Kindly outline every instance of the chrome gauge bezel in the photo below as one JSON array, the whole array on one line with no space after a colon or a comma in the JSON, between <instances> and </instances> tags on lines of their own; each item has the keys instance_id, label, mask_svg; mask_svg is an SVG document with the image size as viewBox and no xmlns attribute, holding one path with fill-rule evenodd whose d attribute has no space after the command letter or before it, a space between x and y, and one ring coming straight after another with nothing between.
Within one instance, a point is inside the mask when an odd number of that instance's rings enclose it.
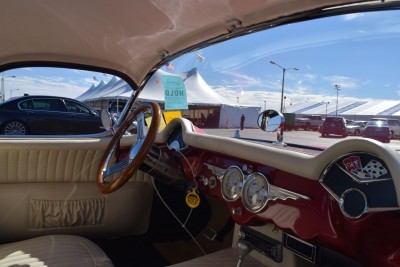
<instances>
[{"instance_id":1,"label":"chrome gauge bezel","mask_svg":"<svg viewBox=\"0 0 400 267\"><path fill-rule=\"evenodd\" d=\"M244 179L244 175L241 169L237 166L231 166L225 171L221 181L221 193L223 197L226 201L232 202L237 200L240 198ZM233 179L237 179L239 180L239 184L237 189L233 192L229 189L229 184L232 183Z\"/></svg>"},{"instance_id":2,"label":"chrome gauge bezel","mask_svg":"<svg viewBox=\"0 0 400 267\"><path fill-rule=\"evenodd\" d=\"M242 201L245 208L249 211L253 213L257 213L265 208L267 204L269 199L270 189L270 185L267 179L263 174L257 172L249 175L244 182L242 190ZM259 187L261 182L261 187L264 186L264 192L259 192L261 195L262 199L260 203L256 204L252 203L254 201L250 199L255 197L254 196L250 196L250 194L254 194L250 191L253 190L252 186L255 186L254 181L255 182L256 180Z\"/></svg>"},{"instance_id":3,"label":"chrome gauge bezel","mask_svg":"<svg viewBox=\"0 0 400 267\"><path fill-rule=\"evenodd\" d=\"M365 193L358 189L353 188L349 188L351 189L348 189L344 192L343 193L338 202L339 202L339 206L342 212L346 217L354 219L358 219L359 218L367 212L368 212L368 202L367 197ZM359 203L358 208L361 209L358 214L353 214L347 211L345 206L346 204L345 200L348 196L351 193L357 193L362 199L362 203Z\"/></svg>"}]
</instances>

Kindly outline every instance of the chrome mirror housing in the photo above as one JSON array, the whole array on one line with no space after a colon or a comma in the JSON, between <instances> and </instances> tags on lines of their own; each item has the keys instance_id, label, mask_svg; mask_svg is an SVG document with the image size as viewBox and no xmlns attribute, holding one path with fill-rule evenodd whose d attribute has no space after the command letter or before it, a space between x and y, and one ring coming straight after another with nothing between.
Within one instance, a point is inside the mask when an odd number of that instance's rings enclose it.
<instances>
[{"instance_id":1,"label":"chrome mirror housing","mask_svg":"<svg viewBox=\"0 0 400 267\"><path fill-rule=\"evenodd\" d=\"M115 122L113 119L112 115L105 109L103 109L101 113L101 119L103 126L106 129L104 130L108 130L112 128Z\"/></svg>"},{"instance_id":2,"label":"chrome mirror housing","mask_svg":"<svg viewBox=\"0 0 400 267\"><path fill-rule=\"evenodd\" d=\"M257 123L258 127L262 130L268 132L274 132L280 128L282 128L285 121L285 119L283 115L279 112L274 110L265 110L258 116Z\"/></svg>"}]
</instances>

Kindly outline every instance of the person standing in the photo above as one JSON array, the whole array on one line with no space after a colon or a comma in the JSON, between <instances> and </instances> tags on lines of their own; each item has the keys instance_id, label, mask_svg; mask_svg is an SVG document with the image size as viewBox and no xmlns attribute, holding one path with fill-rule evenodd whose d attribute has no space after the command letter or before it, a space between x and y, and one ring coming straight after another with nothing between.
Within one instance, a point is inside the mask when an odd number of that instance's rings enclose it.
<instances>
[{"instance_id":1,"label":"person standing","mask_svg":"<svg viewBox=\"0 0 400 267\"><path fill-rule=\"evenodd\" d=\"M245 118L244 114L242 113L240 120L240 129L243 130L244 126Z\"/></svg>"}]
</instances>

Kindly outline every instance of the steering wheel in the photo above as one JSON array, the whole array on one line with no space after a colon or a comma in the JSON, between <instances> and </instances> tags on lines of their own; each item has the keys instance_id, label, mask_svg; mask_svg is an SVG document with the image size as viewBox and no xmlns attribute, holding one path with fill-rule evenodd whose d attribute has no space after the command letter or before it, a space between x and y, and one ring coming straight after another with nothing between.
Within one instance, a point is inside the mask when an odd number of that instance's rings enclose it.
<instances>
[{"instance_id":1,"label":"steering wheel","mask_svg":"<svg viewBox=\"0 0 400 267\"><path fill-rule=\"evenodd\" d=\"M135 109L125 120L114 135L107 148L102 159L97 179L97 188L103 193L110 193L116 191L124 185L139 168L149 152L157 134L161 118L161 114L159 106L153 102L145 102ZM133 123L134 119L137 119L137 141L131 148L126 158L118 162L120 140L126 131ZM147 133L145 132L144 113L142 113L147 110L151 110L151 123ZM115 165L109 166L114 154L117 157ZM112 179L107 179L108 177Z\"/></svg>"}]
</instances>

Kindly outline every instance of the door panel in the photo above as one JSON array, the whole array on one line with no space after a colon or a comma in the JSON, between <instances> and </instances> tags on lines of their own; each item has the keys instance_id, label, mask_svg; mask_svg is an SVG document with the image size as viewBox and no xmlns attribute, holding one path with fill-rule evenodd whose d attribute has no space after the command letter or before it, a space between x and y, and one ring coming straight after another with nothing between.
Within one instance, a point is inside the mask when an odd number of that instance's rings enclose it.
<instances>
[{"instance_id":1,"label":"door panel","mask_svg":"<svg viewBox=\"0 0 400 267\"><path fill-rule=\"evenodd\" d=\"M99 165L109 138L62 139L48 140L38 138L32 139L12 138L14 139L0 139L0 228L4 230L0 236L0 242L6 242L46 234L75 234L93 237L104 237L141 234L147 230L152 202L153 192L150 176L142 172L138 171L123 188L109 195L102 194L97 190L96 181ZM126 142L131 143L134 139L130 137Z\"/></svg>"}]
</instances>

